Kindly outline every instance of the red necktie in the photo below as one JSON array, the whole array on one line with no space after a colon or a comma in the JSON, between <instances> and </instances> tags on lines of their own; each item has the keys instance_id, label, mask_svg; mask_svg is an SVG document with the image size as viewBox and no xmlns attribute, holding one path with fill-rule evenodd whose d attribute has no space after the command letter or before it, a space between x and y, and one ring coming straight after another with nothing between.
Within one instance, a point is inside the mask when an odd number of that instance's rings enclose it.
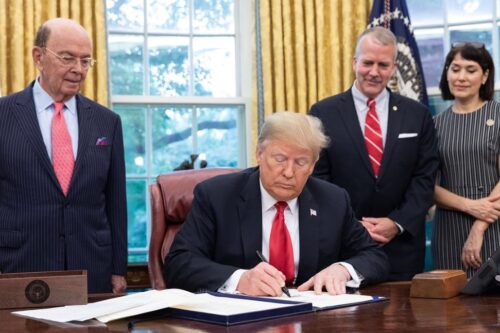
<instances>
[{"instance_id":1,"label":"red necktie","mask_svg":"<svg viewBox=\"0 0 500 333\"><path fill-rule=\"evenodd\" d=\"M294 277L294 260L292 243L284 218L284 210L287 206L286 202L279 201L275 205L277 211L274 219L270 236L270 246L269 250L270 256L270 264L279 270L285 275L287 284L293 283Z\"/></svg>"},{"instance_id":2,"label":"red necktie","mask_svg":"<svg viewBox=\"0 0 500 333\"><path fill-rule=\"evenodd\" d=\"M375 108L375 99L369 99L367 103L369 110L366 117L365 126L365 142L367 149L369 157L375 176L378 177L379 171L380 166L383 154L383 144L381 128Z\"/></svg>"},{"instance_id":3,"label":"red necktie","mask_svg":"<svg viewBox=\"0 0 500 333\"><path fill-rule=\"evenodd\" d=\"M52 160L55 173L62 189L65 195L67 194L73 171L74 165L74 160L72 147L72 143L62 110L64 107L64 103L60 102L54 102L54 108L55 110L53 115L51 132L52 152Z\"/></svg>"}]
</instances>

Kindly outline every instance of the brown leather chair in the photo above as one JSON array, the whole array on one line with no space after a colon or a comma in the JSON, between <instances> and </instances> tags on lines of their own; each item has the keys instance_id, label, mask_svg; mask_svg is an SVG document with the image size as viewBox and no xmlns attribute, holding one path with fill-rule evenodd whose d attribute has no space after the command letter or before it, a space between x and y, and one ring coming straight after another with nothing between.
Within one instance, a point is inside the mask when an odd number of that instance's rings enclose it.
<instances>
[{"instance_id":1,"label":"brown leather chair","mask_svg":"<svg viewBox=\"0 0 500 333\"><path fill-rule=\"evenodd\" d=\"M150 197L152 220L151 234L149 250L148 270L152 288L157 289L165 289L166 285L163 276L164 257L168 254L175 235L186 218L189 211L190 211L193 197L193 190L196 184L207 179L218 175L236 172L240 170L236 168L210 168L208 169L200 169L177 171L170 173L157 176L157 184L150 185Z\"/></svg>"}]
</instances>

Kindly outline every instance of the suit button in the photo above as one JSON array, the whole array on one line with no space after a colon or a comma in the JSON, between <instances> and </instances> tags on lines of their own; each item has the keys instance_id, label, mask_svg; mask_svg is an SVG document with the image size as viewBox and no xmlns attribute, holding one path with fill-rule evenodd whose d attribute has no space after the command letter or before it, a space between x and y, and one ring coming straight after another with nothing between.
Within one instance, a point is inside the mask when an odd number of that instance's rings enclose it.
<instances>
[{"instance_id":1,"label":"suit button","mask_svg":"<svg viewBox=\"0 0 500 333\"><path fill-rule=\"evenodd\" d=\"M477 190L480 192L483 192L484 191L484 187L482 186L478 186Z\"/></svg>"},{"instance_id":2,"label":"suit button","mask_svg":"<svg viewBox=\"0 0 500 333\"><path fill-rule=\"evenodd\" d=\"M64 208L67 208L71 205L67 202L64 203Z\"/></svg>"},{"instance_id":3,"label":"suit button","mask_svg":"<svg viewBox=\"0 0 500 333\"><path fill-rule=\"evenodd\" d=\"M375 192L378 192L376 193L380 192L380 190L379 186L375 186Z\"/></svg>"}]
</instances>

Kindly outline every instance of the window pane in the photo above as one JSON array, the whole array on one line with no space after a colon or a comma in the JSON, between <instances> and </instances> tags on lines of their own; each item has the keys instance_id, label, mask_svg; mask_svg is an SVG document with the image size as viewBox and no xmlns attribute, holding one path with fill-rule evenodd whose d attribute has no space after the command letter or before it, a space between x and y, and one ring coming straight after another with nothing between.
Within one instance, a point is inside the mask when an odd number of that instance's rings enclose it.
<instances>
[{"instance_id":1,"label":"window pane","mask_svg":"<svg viewBox=\"0 0 500 333\"><path fill-rule=\"evenodd\" d=\"M194 0L194 12L193 29L195 33L234 33L234 0Z\"/></svg>"},{"instance_id":2,"label":"window pane","mask_svg":"<svg viewBox=\"0 0 500 333\"><path fill-rule=\"evenodd\" d=\"M238 150L239 146L238 137L238 128L237 124L238 114L241 109L237 106L232 107L206 107L197 109L197 137L198 147L197 151L204 157L208 164L207 167L238 167Z\"/></svg>"},{"instance_id":3,"label":"window pane","mask_svg":"<svg viewBox=\"0 0 500 333\"><path fill-rule=\"evenodd\" d=\"M130 31L143 31L144 13L143 0L106 0L107 12L107 22L109 30Z\"/></svg>"},{"instance_id":4,"label":"window pane","mask_svg":"<svg viewBox=\"0 0 500 333\"><path fill-rule=\"evenodd\" d=\"M411 22L413 26L430 25L434 25L443 24L443 16L444 18L443 9L443 5L442 0L407 0L407 5L410 18Z\"/></svg>"},{"instance_id":5,"label":"window pane","mask_svg":"<svg viewBox=\"0 0 500 333\"><path fill-rule=\"evenodd\" d=\"M192 131L192 112L190 108L186 107L175 107L166 106L152 108L152 141L153 149L152 153L153 169L153 176L170 171L178 166L186 159L189 163L190 156L193 152Z\"/></svg>"},{"instance_id":6,"label":"window pane","mask_svg":"<svg viewBox=\"0 0 500 333\"><path fill-rule=\"evenodd\" d=\"M235 57L234 37L200 37L198 38L193 38L194 66L194 95L199 96L230 97L236 96Z\"/></svg>"},{"instance_id":7,"label":"window pane","mask_svg":"<svg viewBox=\"0 0 500 333\"><path fill-rule=\"evenodd\" d=\"M134 252L129 251L128 259L128 263L147 263L148 261L148 255L146 250L142 251L132 251Z\"/></svg>"},{"instance_id":8,"label":"window pane","mask_svg":"<svg viewBox=\"0 0 500 333\"><path fill-rule=\"evenodd\" d=\"M121 115L123 130L126 169L127 175L145 175L146 169L145 122L145 108L141 106L131 105L114 105L114 111Z\"/></svg>"},{"instance_id":9,"label":"window pane","mask_svg":"<svg viewBox=\"0 0 500 333\"><path fill-rule=\"evenodd\" d=\"M147 245L147 221L146 206L147 182L144 180L127 180L127 199L128 221L128 243L129 249L136 248L145 248Z\"/></svg>"},{"instance_id":10,"label":"window pane","mask_svg":"<svg viewBox=\"0 0 500 333\"><path fill-rule=\"evenodd\" d=\"M110 63L110 68L111 90L112 95L142 95L144 90L143 87L144 83L143 48L143 37L130 35L115 35L111 34L108 38L108 43Z\"/></svg>"},{"instance_id":11,"label":"window pane","mask_svg":"<svg viewBox=\"0 0 500 333\"><path fill-rule=\"evenodd\" d=\"M432 114L436 115L444 111L449 108L452 104L452 101L444 101L440 95L435 95L433 96L429 96L429 108Z\"/></svg>"},{"instance_id":12,"label":"window pane","mask_svg":"<svg viewBox=\"0 0 500 333\"><path fill-rule=\"evenodd\" d=\"M189 94L189 64L188 51L189 39L185 37L148 37L149 47L150 85L150 95L177 96L184 96Z\"/></svg>"},{"instance_id":13,"label":"window pane","mask_svg":"<svg viewBox=\"0 0 500 333\"><path fill-rule=\"evenodd\" d=\"M463 23L482 20L492 20L493 6L492 8L493 2L491 1L469 0L447 0L448 18L449 23Z\"/></svg>"},{"instance_id":14,"label":"window pane","mask_svg":"<svg viewBox=\"0 0 500 333\"><path fill-rule=\"evenodd\" d=\"M468 41L483 42L490 54L493 54L492 49L493 49L492 42L492 28L491 24L480 24L476 25L467 25L450 28L450 44L459 41Z\"/></svg>"},{"instance_id":15,"label":"window pane","mask_svg":"<svg viewBox=\"0 0 500 333\"><path fill-rule=\"evenodd\" d=\"M184 0L150 0L148 3L148 31L159 32L176 32L189 33L188 1Z\"/></svg>"},{"instance_id":16,"label":"window pane","mask_svg":"<svg viewBox=\"0 0 500 333\"><path fill-rule=\"evenodd\" d=\"M427 88L438 86L444 62L443 33L444 35L443 29L423 29L419 30L415 30L415 35L417 42Z\"/></svg>"}]
</instances>

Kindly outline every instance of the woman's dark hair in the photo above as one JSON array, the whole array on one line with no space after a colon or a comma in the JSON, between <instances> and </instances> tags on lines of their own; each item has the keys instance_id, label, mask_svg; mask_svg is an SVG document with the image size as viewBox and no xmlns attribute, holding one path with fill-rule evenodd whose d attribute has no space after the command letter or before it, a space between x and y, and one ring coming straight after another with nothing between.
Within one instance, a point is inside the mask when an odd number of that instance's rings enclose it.
<instances>
[{"instance_id":1,"label":"woman's dark hair","mask_svg":"<svg viewBox=\"0 0 500 333\"><path fill-rule=\"evenodd\" d=\"M455 98L450 91L447 79L447 72L451 63L456 55L459 54L465 59L478 63L484 72L488 72L488 77L485 83L481 85L479 92L479 97L484 101L493 99L495 79L494 78L495 70L493 61L491 56L482 43L472 42L461 42L453 44L451 49L446 58L440 81L439 87L441 91L442 98L445 100L452 100Z\"/></svg>"}]
</instances>

